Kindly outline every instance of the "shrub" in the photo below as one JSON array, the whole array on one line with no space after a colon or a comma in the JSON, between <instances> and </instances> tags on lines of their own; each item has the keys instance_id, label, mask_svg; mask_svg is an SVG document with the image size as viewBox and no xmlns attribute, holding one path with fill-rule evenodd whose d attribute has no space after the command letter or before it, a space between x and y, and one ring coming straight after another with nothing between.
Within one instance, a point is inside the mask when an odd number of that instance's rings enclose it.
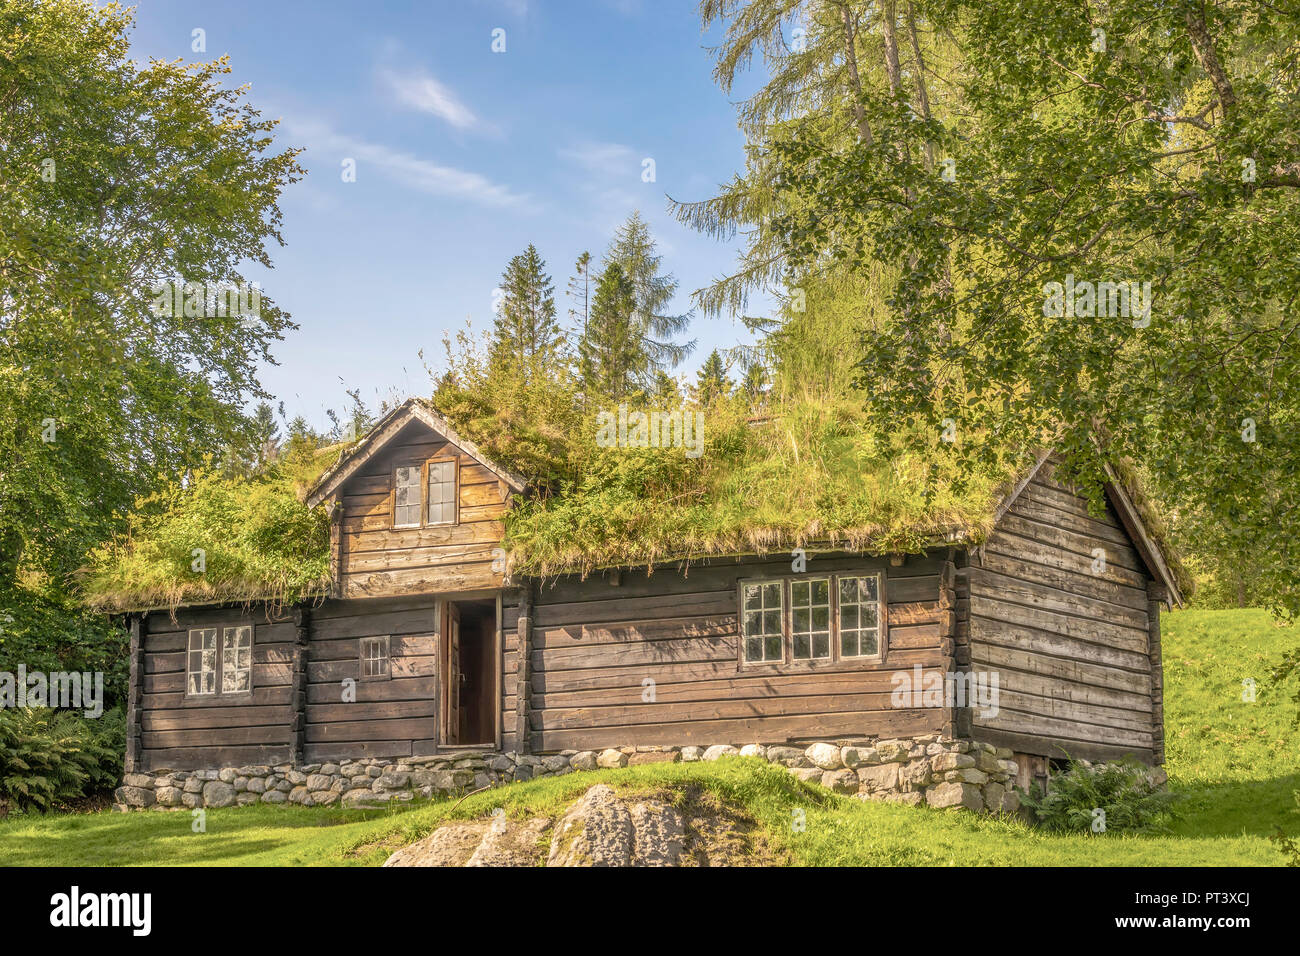
<instances>
[{"instance_id":1,"label":"shrub","mask_svg":"<svg viewBox=\"0 0 1300 956\"><path fill-rule=\"evenodd\" d=\"M1035 781L1028 793L1016 787L1022 802L1039 824L1050 830L1070 832L1146 832L1166 830L1170 807L1176 797L1161 788L1148 769L1130 758L1108 763L1093 765L1071 758L1065 771L1051 775L1046 791ZM1104 820L1104 830L1093 830L1094 820ZM1104 811L1104 818L1097 814L1097 810Z\"/></svg>"},{"instance_id":2,"label":"shrub","mask_svg":"<svg viewBox=\"0 0 1300 956\"><path fill-rule=\"evenodd\" d=\"M111 711L92 721L73 711L58 711L42 708L24 708L13 710L0 710L0 816L15 811L46 810L111 789L120 780L125 732L124 718L120 711Z\"/></svg>"}]
</instances>

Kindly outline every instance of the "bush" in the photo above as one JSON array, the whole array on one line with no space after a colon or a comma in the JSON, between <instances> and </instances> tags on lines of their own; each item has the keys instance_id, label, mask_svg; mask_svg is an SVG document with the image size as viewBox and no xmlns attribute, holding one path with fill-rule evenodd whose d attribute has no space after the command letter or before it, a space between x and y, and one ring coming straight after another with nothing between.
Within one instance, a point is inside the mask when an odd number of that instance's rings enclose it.
<instances>
[{"instance_id":1,"label":"bush","mask_svg":"<svg viewBox=\"0 0 1300 956\"><path fill-rule=\"evenodd\" d=\"M77 712L35 708L0 710L0 816L16 811L47 810L112 789L121 778L126 723L120 710L106 713L96 720L89 720Z\"/></svg>"},{"instance_id":2,"label":"bush","mask_svg":"<svg viewBox=\"0 0 1300 956\"><path fill-rule=\"evenodd\" d=\"M1050 830L1068 832L1158 832L1167 830L1167 822L1174 796L1161 788L1148 769L1130 758L1114 762L1093 765L1070 758L1066 771L1051 775L1046 791L1035 781L1027 793L1016 787L1022 802L1039 824ZM1104 830L1093 830L1094 820L1104 820ZM1104 818L1097 814L1098 810L1104 811Z\"/></svg>"}]
</instances>

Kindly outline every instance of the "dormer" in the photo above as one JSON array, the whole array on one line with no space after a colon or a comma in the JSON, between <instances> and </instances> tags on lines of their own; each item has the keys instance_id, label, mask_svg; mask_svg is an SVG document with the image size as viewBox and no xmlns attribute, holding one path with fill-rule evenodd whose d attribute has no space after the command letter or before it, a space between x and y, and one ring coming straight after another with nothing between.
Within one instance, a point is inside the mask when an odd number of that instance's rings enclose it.
<instances>
[{"instance_id":1,"label":"dormer","mask_svg":"<svg viewBox=\"0 0 1300 956\"><path fill-rule=\"evenodd\" d=\"M470 442L459 437L442 416L421 399L410 399L390 412L313 487L306 498L309 508L325 502L331 514L331 573L334 597L354 598L496 590L504 585L504 567L499 550L504 533L503 521L513 495L525 490L522 480L491 462Z\"/></svg>"}]
</instances>

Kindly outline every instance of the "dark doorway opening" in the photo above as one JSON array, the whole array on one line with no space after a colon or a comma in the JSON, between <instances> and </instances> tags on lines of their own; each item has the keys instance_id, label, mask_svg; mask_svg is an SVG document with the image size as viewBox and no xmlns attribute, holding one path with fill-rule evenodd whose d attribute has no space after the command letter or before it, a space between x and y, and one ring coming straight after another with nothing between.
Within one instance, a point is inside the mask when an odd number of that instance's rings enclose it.
<instances>
[{"instance_id":1,"label":"dark doorway opening","mask_svg":"<svg viewBox=\"0 0 1300 956\"><path fill-rule=\"evenodd\" d=\"M497 636L495 599L477 601L447 602L442 631L441 672L445 676L442 682L442 743L449 745L496 745L496 650Z\"/></svg>"}]
</instances>

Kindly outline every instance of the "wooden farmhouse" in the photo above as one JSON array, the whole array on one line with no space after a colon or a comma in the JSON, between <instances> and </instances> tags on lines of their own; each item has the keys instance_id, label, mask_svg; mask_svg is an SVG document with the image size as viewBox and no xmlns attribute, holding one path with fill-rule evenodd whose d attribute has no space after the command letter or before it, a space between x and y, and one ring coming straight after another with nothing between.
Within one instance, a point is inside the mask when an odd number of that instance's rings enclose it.
<instances>
[{"instance_id":1,"label":"wooden farmhouse","mask_svg":"<svg viewBox=\"0 0 1300 956\"><path fill-rule=\"evenodd\" d=\"M694 748L758 746L789 755L814 742L859 743L873 767L897 751L896 790L916 753L954 752L952 761L926 764L924 776L980 771L958 755L982 753L1024 782L1066 756L1104 761L1130 755L1153 766L1164 760L1160 609L1182 601L1172 564L1147 530L1129 491L1113 473L1103 515L1057 480L1047 454L998 501L991 532L975 544L956 534L919 553L871 555L808 548L802 568L789 553L732 555L542 579L513 575L502 543L506 514L526 484L487 459L420 399L398 406L318 481L305 505L327 507L331 524L330 593L295 605L247 604L138 610L132 614L127 776L231 767L291 767L428 766L422 758L473 752L489 764L496 754L544 768L585 753L694 755ZM950 692L954 684L997 689L995 702ZM900 694L900 687L944 687L949 692Z\"/></svg>"}]
</instances>

